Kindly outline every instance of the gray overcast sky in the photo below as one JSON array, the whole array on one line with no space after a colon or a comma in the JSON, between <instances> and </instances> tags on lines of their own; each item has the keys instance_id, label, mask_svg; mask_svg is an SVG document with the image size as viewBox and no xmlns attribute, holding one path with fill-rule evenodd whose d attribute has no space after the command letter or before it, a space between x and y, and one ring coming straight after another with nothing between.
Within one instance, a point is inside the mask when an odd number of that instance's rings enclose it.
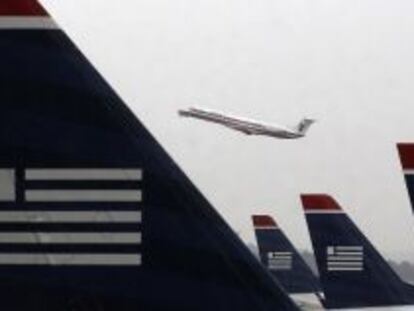
<instances>
[{"instance_id":1,"label":"gray overcast sky","mask_svg":"<svg viewBox=\"0 0 414 311\"><path fill-rule=\"evenodd\" d=\"M300 192L327 192L334 195L381 251L391 259L400 260L414 259L414 223L404 185L395 143L399 141L414 141L413 102L414 56L414 2L410 0L130 0L115 1L102 0L42 0L54 16L207 197L245 241L254 241L250 218L251 213L271 213L300 248L311 248L299 198ZM295 124L305 115L319 120L306 139L298 141L280 141L268 138L248 137L218 126L177 117L177 110L192 105L203 106L269 122Z\"/></svg>"}]
</instances>

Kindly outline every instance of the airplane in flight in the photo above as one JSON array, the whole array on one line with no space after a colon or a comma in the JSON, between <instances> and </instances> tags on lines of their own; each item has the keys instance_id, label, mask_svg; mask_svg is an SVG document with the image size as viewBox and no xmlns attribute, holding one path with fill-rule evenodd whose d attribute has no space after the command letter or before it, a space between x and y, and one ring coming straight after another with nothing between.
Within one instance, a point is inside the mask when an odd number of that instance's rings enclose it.
<instances>
[{"instance_id":1,"label":"airplane in flight","mask_svg":"<svg viewBox=\"0 0 414 311\"><path fill-rule=\"evenodd\" d=\"M186 110L179 110L179 115L183 117L189 117L206 121L222 125L231 129L242 132L247 135L255 135L268 136L280 139L297 139L305 137L310 127L315 121L314 119L304 118L297 126L291 127L287 127L283 126L266 124L261 122L249 120L209 110L198 108L190 108Z\"/></svg>"},{"instance_id":2,"label":"airplane in flight","mask_svg":"<svg viewBox=\"0 0 414 311\"><path fill-rule=\"evenodd\" d=\"M397 311L414 310L414 286L403 281L354 223L335 200L331 196L323 194L306 194L301 196L302 202L319 272L324 298L322 302L326 309L341 310L378 310Z\"/></svg>"},{"instance_id":3,"label":"airplane in flight","mask_svg":"<svg viewBox=\"0 0 414 311\"><path fill-rule=\"evenodd\" d=\"M252 219L260 257L262 264L268 268L271 273L296 303L304 310L312 310L323 309L321 302L323 295L321 287L318 278L314 273L274 219L268 215L253 215Z\"/></svg>"},{"instance_id":4,"label":"airplane in flight","mask_svg":"<svg viewBox=\"0 0 414 311\"><path fill-rule=\"evenodd\" d=\"M0 143L0 309L12 311L60 310L65 311L162 311L169 310L192 311L232 310L243 311L295 311L299 309L163 148L36 0L0 0L0 80L1 84Z\"/></svg>"}]
</instances>

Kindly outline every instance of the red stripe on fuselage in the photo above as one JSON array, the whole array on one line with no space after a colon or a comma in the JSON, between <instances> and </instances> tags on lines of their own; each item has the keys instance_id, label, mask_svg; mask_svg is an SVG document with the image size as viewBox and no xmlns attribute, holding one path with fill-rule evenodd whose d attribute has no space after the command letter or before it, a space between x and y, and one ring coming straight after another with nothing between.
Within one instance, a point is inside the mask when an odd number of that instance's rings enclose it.
<instances>
[{"instance_id":1,"label":"red stripe on fuselage","mask_svg":"<svg viewBox=\"0 0 414 311\"><path fill-rule=\"evenodd\" d=\"M399 154L403 169L414 169L414 143L399 143L398 146Z\"/></svg>"},{"instance_id":2,"label":"red stripe on fuselage","mask_svg":"<svg viewBox=\"0 0 414 311\"><path fill-rule=\"evenodd\" d=\"M37 0L0 0L0 17L11 16L48 16L47 12L43 8L38 2Z\"/></svg>"}]
</instances>

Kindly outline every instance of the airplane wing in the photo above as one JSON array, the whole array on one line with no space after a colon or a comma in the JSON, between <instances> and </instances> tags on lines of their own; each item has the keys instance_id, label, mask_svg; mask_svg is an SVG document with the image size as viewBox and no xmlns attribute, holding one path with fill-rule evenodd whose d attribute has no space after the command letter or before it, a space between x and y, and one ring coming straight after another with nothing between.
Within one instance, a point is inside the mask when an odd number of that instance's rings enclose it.
<instances>
[{"instance_id":1,"label":"airplane wing","mask_svg":"<svg viewBox=\"0 0 414 311\"><path fill-rule=\"evenodd\" d=\"M241 132L247 135L253 135L254 133L253 131L248 129L249 128L241 127L233 126L229 125L225 125L225 126L237 131Z\"/></svg>"}]
</instances>

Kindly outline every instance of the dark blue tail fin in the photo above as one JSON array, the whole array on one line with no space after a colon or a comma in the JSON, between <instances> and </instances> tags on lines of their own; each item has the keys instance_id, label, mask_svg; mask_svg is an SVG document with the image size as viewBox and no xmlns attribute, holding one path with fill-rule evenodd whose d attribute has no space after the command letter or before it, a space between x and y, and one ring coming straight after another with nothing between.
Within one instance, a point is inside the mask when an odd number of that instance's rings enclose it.
<instances>
[{"instance_id":1,"label":"dark blue tail fin","mask_svg":"<svg viewBox=\"0 0 414 311\"><path fill-rule=\"evenodd\" d=\"M262 263L266 266L289 294L306 293L313 293L317 294L321 291L318 280L299 253L276 223L270 216L264 215L256 215L252 217L259 251Z\"/></svg>"},{"instance_id":2,"label":"dark blue tail fin","mask_svg":"<svg viewBox=\"0 0 414 311\"><path fill-rule=\"evenodd\" d=\"M298 310L295 306L229 227L85 58L35 0L1 0L0 5L0 147L0 293L1 309L10 311L79 310L92 311L239 310Z\"/></svg>"},{"instance_id":3,"label":"dark blue tail fin","mask_svg":"<svg viewBox=\"0 0 414 311\"><path fill-rule=\"evenodd\" d=\"M325 305L329 308L341 308L364 307L401 305L414 304L414 291L412 287L402 281L389 265L340 207L335 200L326 195L303 195L302 200L319 270L322 286L325 296Z\"/></svg>"},{"instance_id":4,"label":"dark blue tail fin","mask_svg":"<svg viewBox=\"0 0 414 311\"><path fill-rule=\"evenodd\" d=\"M405 179L408 192L412 207L414 213L414 143L398 143L398 149L402 167L403 169Z\"/></svg>"}]
</instances>

